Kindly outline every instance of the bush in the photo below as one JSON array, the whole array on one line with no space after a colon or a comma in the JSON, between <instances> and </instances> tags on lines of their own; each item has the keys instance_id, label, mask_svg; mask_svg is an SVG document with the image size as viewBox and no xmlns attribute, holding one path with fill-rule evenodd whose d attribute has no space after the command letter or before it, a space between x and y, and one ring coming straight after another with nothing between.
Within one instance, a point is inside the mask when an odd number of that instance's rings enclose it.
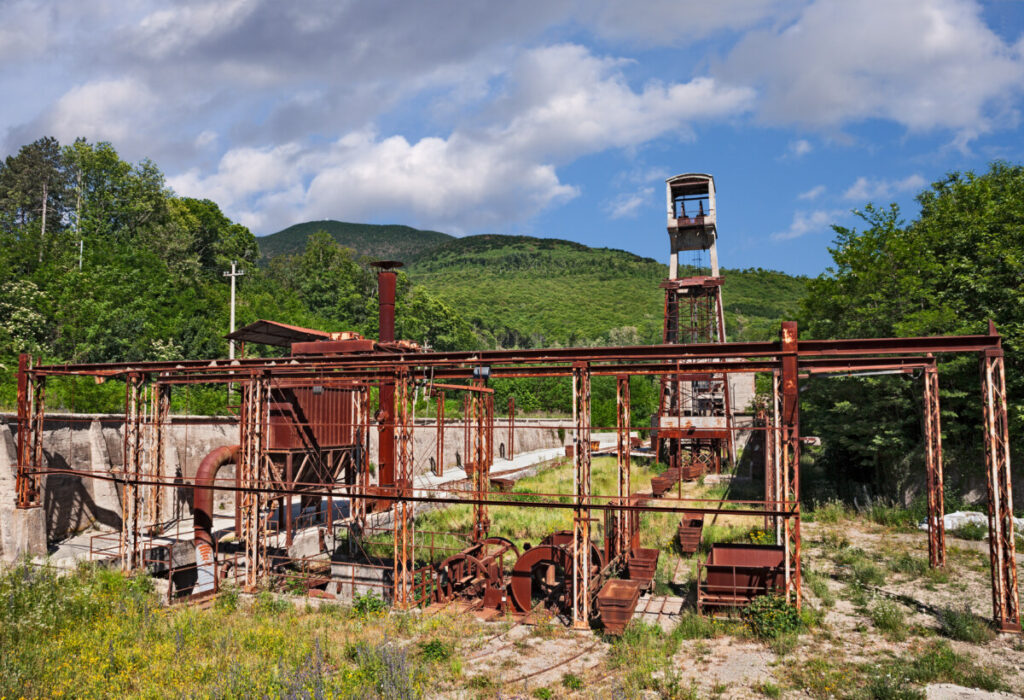
<instances>
[{"instance_id":1,"label":"bush","mask_svg":"<svg viewBox=\"0 0 1024 700\"><path fill-rule=\"evenodd\" d=\"M534 698L538 698L540 700L550 700L554 697L553 693L549 688L545 687L540 687L533 690L532 695Z\"/></svg>"},{"instance_id":2,"label":"bush","mask_svg":"<svg viewBox=\"0 0 1024 700\"><path fill-rule=\"evenodd\" d=\"M373 591L366 591L365 593L354 595L353 604L353 610L359 617L368 617L383 614L387 607L386 602L378 595Z\"/></svg>"},{"instance_id":3,"label":"bush","mask_svg":"<svg viewBox=\"0 0 1024 700\"><path fill-rule=\"evenodd\" d=\"M982 541L988 536L988 529L986 525L979 523L967 522L959 527L948 531L952 536L967 540Z\"/></svg>"},{"instance_id":4,"label":"bush","mask_svg":"<svg viewBox=\"0 0 1024 700\"><path fill-rule=\"evenodd\" d=\"M815 503L813 508L808 515L810 520L817 522L833 524L846 519L851 515L851 511L842 501L834 500L830 500L822 504Z\"/></svg>"},{"instance_id":5,"label":"bush","mask_svg":"<svg viewBox=\"0 0 1024 700\"><path fill-rule=\"evenodd\" d=\"M561 684L566 688L572 690L582 690L584 687L584 683L581 678L571 673L567 673L562 676Z\"/></svg>"},{"instance_id":6,"label":"bush","mask_svg":"<svg viewBox=\"0 0 1024 700\"><path fill-rule=\"evenodd\" d=\"M900 641L906 637L905 619L902 608L892 601L881 599L870 611L870 616L874 625L888 637L896 641Z\"/></svg>"},{"instance_id":7,"label":"bush","mask_svg":"<svg viewBox=\"0 0 1024 700\"><path fill-rule=\"evenodd\" d=\"M755 598L748 607L744 609L743 616L749 625L754 635L763 640L771 640L781 636L796 633L801 627L800 615L796 608L783 597L774 595L766 595Z\"/></svg>"},{"instance_id":8,"label":"bush","mask_svg":"<svg viewBox=\"0 0 1024 700\"><path fill-rule=\"evenodd\" d=\"M436 663L447 661L451 656L454 650L454 646L450 643L445 642L437 639L419 643L419 648L422 658L429 662Z\"/></svg>"},{"instance_id":9,"label":"bush","mask_svg":"<svg viewBox=\"0 0 1024 700\"><path fill-rule=\"evenodd\" d=\"M984 643L994 638L994 632L986 621L975 615L969 605L965 604L962 608L947 607L942 610L939 616L942 634L954 640L976 643Z\"/></svg>"}]
</instances>

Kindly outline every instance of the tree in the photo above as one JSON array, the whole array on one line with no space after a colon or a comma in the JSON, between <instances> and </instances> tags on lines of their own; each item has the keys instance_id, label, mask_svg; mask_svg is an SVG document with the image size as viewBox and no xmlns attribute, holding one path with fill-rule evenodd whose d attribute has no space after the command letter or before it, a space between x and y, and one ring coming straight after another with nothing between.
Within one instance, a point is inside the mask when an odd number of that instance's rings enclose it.
<instances>
[{"instance_id":1,"label":"tree","mask_svg":"<svg viewBox=\"0 0 1024 700\"><path fill-rule=\"evenodd\" d=\"M986 333L989 318L994 320L1003 337L1006 354L1011 436L1017 452L1024 443L1024 184L1024 167L997 162L985 174L952 173L920 194L921 215L906 225L894 204L885 210L869 205L858 213L868 226L862 231L835 226L836 240L830 250L835 265L810 283L801 310L802 328L809 337L867 337ZM816 380L809 383L805 397L807 430L820 433L825 441L825 463L835 477L873 485L880 490L903 490L921 476L919 383L902 376L851 380ZM965 357L941 361L940 378L946 466L967 474L981 466L979 389L976 359Z\"/></svg>"},{"instance_id":2,"label":"tree","mask_svg":"<svg viewBox=\"0 0 1024 700\"><path fill-rule=\"evenodd\" d=\"M26 246L35 247L37 264L42 264L49 239L47 233L52 235L63 228L65 199L68 189L68 175L59 142L52 137L45 137L21 148L17 156L8 156L0 169L0 220L7 235L7 244L17 244L24 254ZM21 265L27 267L27 259L22 258Z\"/></svg>"}]
</instances>

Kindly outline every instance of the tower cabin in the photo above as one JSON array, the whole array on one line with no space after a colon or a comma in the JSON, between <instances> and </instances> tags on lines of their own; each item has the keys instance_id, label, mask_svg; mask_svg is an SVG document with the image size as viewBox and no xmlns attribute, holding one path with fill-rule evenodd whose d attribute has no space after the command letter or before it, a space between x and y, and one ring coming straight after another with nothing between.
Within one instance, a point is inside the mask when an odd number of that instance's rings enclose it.
<instances>
[{"instance_id":1,"label":"tower cabin","mask_svg":"<svg viewBox=\"0 0 1024 700\"><path fill-rule=\"evenodd\" d=\"M686 173L667 179L667 227L671 244L671 254L669 266L669 279L674 281L678 277L679 251L709 250L712 277L719 277L719 271L716 241L717 237L715 191L714 179L711 175L702 173Z\"/></svg>"}]
</instances>

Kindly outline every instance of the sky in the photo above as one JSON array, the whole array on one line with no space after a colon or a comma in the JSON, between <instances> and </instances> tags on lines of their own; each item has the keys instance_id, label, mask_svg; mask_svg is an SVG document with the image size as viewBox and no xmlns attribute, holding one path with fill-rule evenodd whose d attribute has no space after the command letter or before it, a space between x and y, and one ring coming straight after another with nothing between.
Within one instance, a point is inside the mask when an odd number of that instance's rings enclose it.
<instances>
[{"instance_id":1,"label":"sky","mask_svg":"<svg viewBox=\"0 0 1024 700\"><path fill-rule=\"evenodd\" d=\"M231 217L262 236L303 221L326 219L407 225L458 234L501 233L563 238L667 260L664 179L684 171L713 173L718 191L719 258L725 268L760 267L816 276L828 267L833 225L858 226L854 209L897 202L908 220L916 216L915 194L953 170L983 172L994 158L1024 163L1021 110L1024 93L1024 2L956 0L522 0L515 2L393 0L284 2L268 0L152 2L0 0L0 155L43 136L111 142L126 160L151 159L166 173L168 185L179 195L213 199Z\"/></svg>"}]
</instances>

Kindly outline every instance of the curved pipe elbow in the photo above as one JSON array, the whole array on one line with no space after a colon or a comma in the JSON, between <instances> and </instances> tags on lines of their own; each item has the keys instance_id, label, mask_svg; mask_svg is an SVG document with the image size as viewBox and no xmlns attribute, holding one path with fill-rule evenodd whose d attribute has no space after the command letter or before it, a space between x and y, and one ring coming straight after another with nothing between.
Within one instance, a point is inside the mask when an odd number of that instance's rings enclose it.
<instances>
[{"instance_id":1,"label":"curved pipe elbow","mask_svg":"<svg viewBox=\"0 0 1024 700\"><path fill-rule=\"evenodd\" d=\"M212 523L214 503L214 489L216 474L225 465L236 462L241 445L235 445L218 447L204 457L196 473L193 492L194 514L194 527L196 543L213 544L212 529Z\"/></svg>"}]
</instances>

